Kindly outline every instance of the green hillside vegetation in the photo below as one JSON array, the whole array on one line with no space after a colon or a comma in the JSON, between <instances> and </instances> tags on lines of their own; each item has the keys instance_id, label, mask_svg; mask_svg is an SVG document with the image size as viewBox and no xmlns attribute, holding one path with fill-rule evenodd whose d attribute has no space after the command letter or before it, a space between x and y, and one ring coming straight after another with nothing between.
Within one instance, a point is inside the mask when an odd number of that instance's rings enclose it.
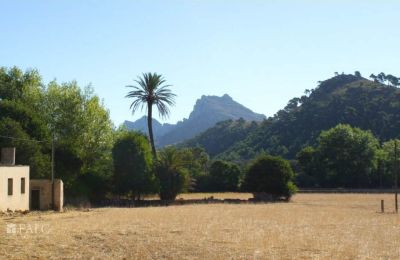
<instances>
[{"instance_id":1,"label":"green hillside vegetation","mask_svg":"<svg viewBox=\"0 0 400 260\"><path fill-rule=\"evenodd\" d=\"M245 120L241 118L241 119L235 121L233 120L228 120L217 123L214 127L210 128L195 138L189 140L179 146L186 146L193 147L200 146L204 148L210 156L215 156L225 151L238 141L236 140L241 140L247 137L252 131L256 130L259 124L254 121L250 122Z\"/></svg>"},{"instance_id":2,"label":"green hillside vegetation","mask_svg":"<svg viewBox=\"0 0 400 260\"><path fill-rule=\"evenodd\" d=\"M386 85L384 81L371 81L361 77L360 72L354 75L342 74L321 82L314 90L306 90L303 96L291 99L285 108L277 112L274 116L269 118L244 135L230 135L231 132L241 132L241 125L237 124L237 130L233 130L234 123L220 124L185 143L190 146L196 145L204 147L206 151L217 158L240 162L246 161L263 152L273 155L279 155L289 159L294 159L297 153L304 147L315 144L321 131L329 129L341 123L346 124L366 130L370 130L381 142L400 137L400 90L391 84ZM230 136L224 139L220 136ZM224 151L219 147L224 147Z\"/></svg>"}]
</instances>

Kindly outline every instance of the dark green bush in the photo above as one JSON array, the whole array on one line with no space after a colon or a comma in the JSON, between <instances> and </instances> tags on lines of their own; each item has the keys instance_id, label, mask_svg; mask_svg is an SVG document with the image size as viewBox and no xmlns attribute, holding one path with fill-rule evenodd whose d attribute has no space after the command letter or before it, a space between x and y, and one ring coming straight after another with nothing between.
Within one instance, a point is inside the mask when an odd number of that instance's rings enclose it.
<instances>
[{"instance_id":1,"label":"dark green bush","mask_svg":"<svg viewBox=\"0 0 400 260\"><path fill-rule=\"evenodd\" d=\"M174 200L179 193L187 191L189 184L189 180L190 180L188 171L186 167L186 163L182 152L174 147L167 147L159 153L158 161L156 167L156 171L160 186L159 195L161 200Z\"/></svg>"},{"instance_id":2,"label":"dark green bush","mask_svg":"<svg viewBox=\"0 0 400 260\"><path fill-rule=\"evenodd\" d=\"M296 192L296 187L293 183L294 174L288 161L280 157L275 157L267 155L262 155L249 165L243 185L243 191L251 192L256 195L261 193L269 196L273 199L279 199L283 198L287 200Z\"/></svg>"},{"instance_id":3,"label":"dark green bush","mask_svg":"<svg viewBox=\"0 0 400 260\"><path fill-rule=\"evenodd\" d=\"M152 158L150 146L145 136L139 133L131 132L125 132L116 142L112 150L114 165L114 175L115 191L119 194L123 195L130 194L136 199L140 199L142 195L151 193L156 191L155 179L152 162Z\"/></svg>"},{"instance_id":4,"label":"dark green bush","mask_svg":"<svg viewBox=\"0 0 400 260\"><path fill-rule=\"evenodd\" d=\"M209 174L210 176L210 191L238 191L239 182L241 171L238 165L221 160L217 160L212 163Z\"/></svg>"}]
</instances>

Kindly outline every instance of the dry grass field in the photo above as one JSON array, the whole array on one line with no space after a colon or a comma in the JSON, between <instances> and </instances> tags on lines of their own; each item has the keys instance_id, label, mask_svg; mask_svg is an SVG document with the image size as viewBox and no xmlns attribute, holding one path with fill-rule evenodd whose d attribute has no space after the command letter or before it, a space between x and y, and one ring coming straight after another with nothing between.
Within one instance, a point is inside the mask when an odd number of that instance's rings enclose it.
<instances>
[{"instance_id":1,"label":"dry grass field","mask_svg":"<svg viewBox=\"0 0 400 260\"><path fill-rule=\"evenodd\" d=\"M388 212L393 210L393 196L376 194L299 194L289 203L281 203L238 205L217 204L211 205L195 205L143 208L102 208L88 210L69 210L63 213L30 213L26 215L0 215L0 257L5 259L14 258L46 259L50 258L139 259L400 259L400 216L392 213L380 214L380 199L385 199ZM215 198L238 197L238 194L216 194ZM7 225L16 224L16 233L7 233ZM202 198L205 194L188 196ZM239 194L242 199L249 194Z\"/></svg>"}]
</instances>

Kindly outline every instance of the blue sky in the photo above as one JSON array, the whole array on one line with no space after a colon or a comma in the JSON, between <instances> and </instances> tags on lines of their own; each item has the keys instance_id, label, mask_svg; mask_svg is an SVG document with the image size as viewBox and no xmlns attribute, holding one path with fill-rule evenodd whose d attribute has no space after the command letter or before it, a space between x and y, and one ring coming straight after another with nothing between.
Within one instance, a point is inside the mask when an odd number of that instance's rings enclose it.
<instances>
[{"instance_id":1,"label":"blue sky","mask_svg":"<svg viewBox=\"0 0 400 260\"><path fill-rule=\"evenodd\" d=\"M130 1L0 1L0 66L17 66L23 69L38 68L45 82L55 79L61 82L75 80L82 86L92 83L96 93L104 100L115 124L119 125L126 119L133 120L143 116L140 112L133 116L129 110L130 101L124 97L129 90L123 86L131 84L136 76L149 71L163 74L178 96L170 118L165 122L174 122L188 116L197 98L203 95L220 95L227 93L239 102L256 112L270 116L286 105L287 101L293 97L302 95L305 89L315 88L317 81L333 76L334 72L352 73L357 69L365 76L382 71L400 76L400 45L399 20L400 2L392 1L281 1L232 0Z\"/></svg>"}]
</instances>

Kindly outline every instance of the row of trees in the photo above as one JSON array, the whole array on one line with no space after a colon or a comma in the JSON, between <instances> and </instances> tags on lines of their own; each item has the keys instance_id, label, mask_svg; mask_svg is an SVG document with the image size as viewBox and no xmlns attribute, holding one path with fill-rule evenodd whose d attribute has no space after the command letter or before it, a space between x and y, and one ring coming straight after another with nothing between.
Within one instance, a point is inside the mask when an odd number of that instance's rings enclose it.
<instances>
[{"instance_id":1,"label":"row of trees","mask_svg":"<svg viewBox=\"0 0 400 260\"><path fill-rule=\"evenodd\" d=\"M138 200L148 193L159 193L162 199L173 199L180 191L238 191L243 178L242 170L237 165L222 161L210 162L207 153L201 148L181 149L169 148L156 152L150 124L149 129L149 141L142 134L130 133L123 129L115 129L103 104L90 87L80 88L76 82L59 83L55 81L44 84L37 70L22 71L16 67L12 68L0 68L0 147L17 147L17 164L31 165L31 178L51 178L51 152L53 140L55 145L55 177L64 180L66 200L76 197L86 197L94 201L98 200L111 193L130 196ZM151 122L152 106L157 107L162 117L169 114L168 106L174 104L173 95L160 75L148 73L136 81L137 86L132 86L133 91L128 94L128 98L134 98L131 108L135 110L145 106Z\"/></svg>"},{"instance_id":2,"label":"row of trees","mask_svg":"<svg viewBox=\"0 0 400 260\"><path fill-rule=\"evenodd\" d=\"M185 148L167 147L157 152L157 160L152 155L150 145L143 134L135 132L125 132L121 133L113 149L114 169L114 188L113 193L138 200L144 197L144 195L158 193L162 200L174 200L179 193L188 191L207 192L246 191L256 193L265 193L274 197L271 199L278 199L282 197L288 199L294 193L296 189L293 183L294 174L288 161L278 157L263 155L252 161L243 171L237 164L219 160L210 162L206 153L200 148Z\"/></svg>"},{"instance_id":3,"label":"row of trees","mask_svg":"<svg viewBox=\"0 0 400 260\"><path fill-rule=\"evenodd\" d=\"M298 167L300 172L297 178L298 184L303 187L340 187L357 188L380 187L393 187L395 183L397 171L400 160L400 141L394 139L380 144L379 142L370 131L364 131L358 128L354 128L348 125L340 124L335 127L326 131L321 132L316 145L306 147L297 154ZM397 147L396 142L399 144Z\"/></svg>"},{"instance_id":4,"label":"row of trees","mask_svg":"<svg viewBox=\"0 0 400 260\"><path fill-rule=\"evenodd\" d=\"M138 200L145 193L158 192L161 200L173 200L179 192L187 191L190 189L198 191L239 191L241 186L244 190L258 193L267 193L275 198L284 197L288 199L295 190L295 187L291 181L294 175L288 162L279 157L261 157L251 164L244 177L238 165L223 161L215 161L208 167L208 156L201 148L185 149L179 149L175 147L167 147L157 153L154 143L152 124L153 105L157 108L161 117L167 117L169 113L169 106L174 105L175 94L172 93L162 76L155 73L145 73L135 81L137 85L127 87L134 88L125 97L133 99L130 107L133 113L145 106L147 110L149 142L151 146L152 156L150 156L150 149L146 147L145 137L137 133L129 132L123 134L114 147L113 152L115 171L116 192L129 195ZM243 178L243 185L239 184Z\"/></svg>"},{"instance_id":5,"label":"row of trees","mask_svg":"<svg viewBox=\"0 0 400 260\"><path fill-rule=\"evenodd\" d=\"M377 75L371 74L370 77L372 79L376 82L390 86L392 86L396 87L400 86L400 78L392 75L390 74L386 74L382 72Z\"/></svg>"}]
</instances>

